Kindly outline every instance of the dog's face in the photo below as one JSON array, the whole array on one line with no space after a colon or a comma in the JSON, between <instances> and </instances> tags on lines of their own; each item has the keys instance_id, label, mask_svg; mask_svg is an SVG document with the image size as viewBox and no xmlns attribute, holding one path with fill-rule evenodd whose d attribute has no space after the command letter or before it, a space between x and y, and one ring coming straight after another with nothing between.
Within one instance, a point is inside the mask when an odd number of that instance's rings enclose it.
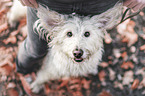
<instances>
[{"instance_id":1,"label":"dog's face","mask_svg":"<svg viewBox=\"0 0 145 96\"><path fill-rule=\"evenodd\" d=\"M53 47L53 44L56 48L56 46L61 47L61 50L67 57L71 58L72 61L76 63L81 63L86 61L98 51L103 50L103 39L104 33L102 29L96 26L97 22L95 25L93 24L89 18L86 18L82 20L80 18L76 17L69 19L65 23L65 24L59 28L58 27L53 36L54 37L51 43ZM101 25L101 23L97 23L99 24Z\"/></svg>"},{"instance_id":2,"label":"dog's face","mask_svg":"<svg viewBox=\"0 0 145 96\"><path fill-rule=\"evenodd\" d=\"M66 56L74 62L77 63L81 63L88 60L92 57L94 56L94 59L97 55L99 60L102 56L103 44L104 31L105 31L113 26L119 20L115 18L120 15L122 6L121 4L117 4L116 6L103 13L102 14L91 17L88 16L79 18L78 16L72 16L72 18L69 18L69 16L60 14L54 11L50 11L48 8L40 7L38 10L38 16L41 20L42 25L47 29L48 33L52 35L53 38L52 41L48 44L51 45L53 48L54 46L58 49L55 50L61 50L59 51L65 54L65 56ZM95 57L94 55L95 53Z\"/></svg>"}]
</instances>

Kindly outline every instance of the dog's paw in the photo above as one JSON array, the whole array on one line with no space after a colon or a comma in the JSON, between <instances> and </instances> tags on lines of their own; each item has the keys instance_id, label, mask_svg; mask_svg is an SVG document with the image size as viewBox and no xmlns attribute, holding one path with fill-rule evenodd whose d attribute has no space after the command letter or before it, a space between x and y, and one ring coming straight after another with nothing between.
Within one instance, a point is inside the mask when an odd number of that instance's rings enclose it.
<instances>
[{"instance_id":1,"label":"dog's paw","mask_svg":"<svg viewBox=\"0 0 145 96\"><path fill-rule=\"evenodd\" d=\"M43 85L41 84L39 84L35 81L30 85L31 87L32 92L38 94L43 87Z\"/></svg>"}]
</instances>

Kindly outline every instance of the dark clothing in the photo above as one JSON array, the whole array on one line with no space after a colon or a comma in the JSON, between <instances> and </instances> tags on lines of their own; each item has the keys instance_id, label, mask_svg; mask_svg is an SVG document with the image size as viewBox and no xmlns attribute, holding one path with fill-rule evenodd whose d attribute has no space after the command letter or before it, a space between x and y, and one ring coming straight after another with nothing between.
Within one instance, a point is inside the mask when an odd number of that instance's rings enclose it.
<instances>
[{"instance_id":1,"label":"dark clothing","mask_svg":"<svg viewBox=\"0 0 145 96\"><path fill-rule=\"evenodd\" d=\"M37 19L38 21L38 18L36 14L37 12L35 9L28 7L27 14L27 19L28 33L27 38L23 42L19 49L18 55L16 60L17 70L19 72L24 74L31 73L33 70L34 72L35 67L38 66L38 62L47 54L47 48L48 50L47 43L47 42L39 37L38 32L34 32L33 27L34 24ZM71 14L75 12L76 14L83 15L96 15L101 13L112 7L116 4L118 0L37 0L38 3L44 4L49 7L49 9L56 11L62 14Z\"/></svg>"},{"instance_id":2,"label":"dark clothing","mask_svg":"<svg viewBox=\"0 0 145 96\"><path fill-rule=\"evenodd\" d=\"M44 5L48 6L49 9L56 11L59 13L63 14L67 14L76 13L80 15L96 15L101 13L107 10L116 4L119 0L38 0L36 1L42 4L46 4Z\"/></svg>"},{"instance_id":3,"label":"dark clothing","mask_svg":"<svg viewBox=\"0 0 145 96\"><path fill-rule=\"evenodd\" d=\"M47 42L39 37L38 34L36 34L33 30L33 25L38 18L36 14L36 10L32 8L28 7L27 10L27 20L28 32L27 37L20 46L18 54L16 60L17 67L17 71L24 74L30 73L35 70L33 69L39 66L38 65L38 64L41 58L42 58L46 55L48 47L47 44Z\"/></svg>"}]
</instances>

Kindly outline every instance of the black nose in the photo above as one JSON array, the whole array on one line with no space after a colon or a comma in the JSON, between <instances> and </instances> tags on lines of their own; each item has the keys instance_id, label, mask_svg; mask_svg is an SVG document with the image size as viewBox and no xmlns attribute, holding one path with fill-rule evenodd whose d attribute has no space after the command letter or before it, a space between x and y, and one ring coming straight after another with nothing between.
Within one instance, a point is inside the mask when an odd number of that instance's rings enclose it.
<instances>
[{"instance_id":1,"label":"black nose","mask_svg":"<svg viewBox=\"0 0 145 96\"><path fill-rule=\"evenodd\" d=\"M75 51L74 49L73 55L77 58L81 58L81 57L83 54L83 50L81 49L76 49Z\"/></svg>"}]
</instances>

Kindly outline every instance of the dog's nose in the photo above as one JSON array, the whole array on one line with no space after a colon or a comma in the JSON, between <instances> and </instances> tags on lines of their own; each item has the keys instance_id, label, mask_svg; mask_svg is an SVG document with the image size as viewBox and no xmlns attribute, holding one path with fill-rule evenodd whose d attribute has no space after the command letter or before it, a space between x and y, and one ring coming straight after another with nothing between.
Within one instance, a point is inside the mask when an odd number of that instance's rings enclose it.
<instances>
[{"instance_id":1,"label":"dog's nose","mask_svg":"<svg viewBox=\"0 0 145 96\"><path fill-rule=\"evenodd\" d=\"M73 55L77 58L81 58L81 57L83 54L83 50L81 49L76 49L75 51L74 49Z\"/></svg>"}]
</instances>

